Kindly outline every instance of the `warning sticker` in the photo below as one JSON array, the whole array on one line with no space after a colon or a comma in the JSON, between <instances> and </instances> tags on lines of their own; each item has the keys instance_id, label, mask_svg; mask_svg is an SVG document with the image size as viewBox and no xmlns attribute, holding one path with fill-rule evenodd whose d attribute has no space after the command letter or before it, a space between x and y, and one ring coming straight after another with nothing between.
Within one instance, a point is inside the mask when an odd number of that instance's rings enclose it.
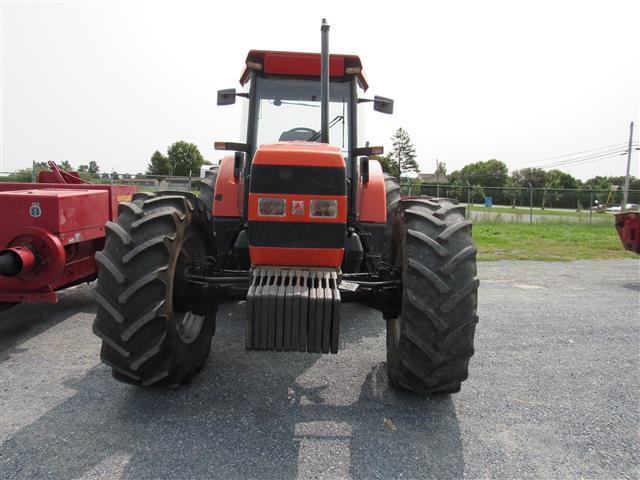
<instances>
[{"instance_id":1,"label":"warning sticker","mask_svg":"<svg viewBox=\"0 0 640 480\"><path fill-rule=\"evenodd\" d=\"M339 285L339 289L350 291L356 291L359 285L357 283L345 281L342 281Z\"/></svg>"},{"instance_id":2,"label":"warning sticker","mask_svg":"<svg viewBox=\"0 0 640 480\"><path fill-rule=\"evenodd\" d=\"M293 200L292 203L292 215L304 215L304 201L302 200Z\"/></svg>"}]
</instances>

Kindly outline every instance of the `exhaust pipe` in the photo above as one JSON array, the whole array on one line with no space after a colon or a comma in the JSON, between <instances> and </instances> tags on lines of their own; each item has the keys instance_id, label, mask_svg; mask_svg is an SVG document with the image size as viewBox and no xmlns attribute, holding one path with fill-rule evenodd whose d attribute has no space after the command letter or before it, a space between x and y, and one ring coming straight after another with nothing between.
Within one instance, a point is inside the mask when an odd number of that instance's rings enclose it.
<instances>
[{"instance_id":1,"label":"exhaust pipe","mask_svg":"<svg viewBox=\"0 0 640 480\"><path fill-rule=\"evenodd\" d=\"M321 35L321 143L329 143L329 57L329 32L330 26L326 23L326 19L322 18Z\"/></svg>"}]
</instances>

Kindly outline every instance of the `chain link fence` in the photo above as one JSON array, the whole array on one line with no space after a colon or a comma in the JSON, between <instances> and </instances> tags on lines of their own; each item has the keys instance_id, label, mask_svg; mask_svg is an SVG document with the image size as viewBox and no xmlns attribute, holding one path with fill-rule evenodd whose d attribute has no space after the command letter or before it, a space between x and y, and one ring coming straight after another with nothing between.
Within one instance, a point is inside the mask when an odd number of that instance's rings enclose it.
<instances>
[{"instance_id":1,"label":"chain link fence","mask_svg":"<svg viewBox=\"0 0 640 480\"><path fill-rule=\"evenodd\" d=\"M444 185L402 182L401 193L405 196L425 195L439 197L453 198L467 205L466 216L475 221L506 221L527 223L546 222L612 223L613 213L620 208L623 193L621 189L562 189L515 187L484 187L442 184ZM198 176L178 176L135 174L101 173L83 173L79 177L92 183L130 185L136 186L142 191L170 190L197 191L199 187ZM0 182L31 182L35 180L33 171L28 170L17 172L0 172ZM634 205L640 204L640 190L629 190L628 203Z\"/></svg>"},{"instance_id":2,"label":"chain link fence","mask_svg":"<svg viewBox=\"0 0 640 480\"><path fill-rule=\"evenodd\" d=\"M485 221L540 222L609 223L613 221L613 213L620 210L623 194L622 189L560 189L525 187L486 187L451 185L419 184L402 182L401 187L401 195L423 195L452 198L467 205L467 217L475 221ZM640 203L640 190L629 190L627 203L637 210Z\"/></svg>"},{"instance_id":3,"label":"chain link fence","mask_svg":"<svg viewBox=\"0 0 640 480\"><path fill-rule=\"evenodd\" d=\"M175 176L161 175L131 174L105 173L89 173L83 172L78 174L82 179L95 184L106 184L129 185L136 186L142 191L170 190L189 191L197 191L199 187L197 176ZM37 178L37 173L29 171L21 171L19 172L0 172L0 182L35 182Z\"/></svg>"}]
</instances>

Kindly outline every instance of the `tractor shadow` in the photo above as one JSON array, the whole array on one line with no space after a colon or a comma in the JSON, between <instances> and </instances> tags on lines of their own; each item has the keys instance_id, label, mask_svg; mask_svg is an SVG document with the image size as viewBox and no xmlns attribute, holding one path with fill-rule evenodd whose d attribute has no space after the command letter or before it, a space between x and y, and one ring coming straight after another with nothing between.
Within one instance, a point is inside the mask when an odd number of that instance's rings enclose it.
<instances>
[{"instance_id":1,"label":"tractor shadow","mask_svg":"<svg viewBox=\"0 0 640 480\"><path fill-rule=\"evenodd\" d=\"M58 304L28 303L22 303L0 311L0 363L6 361L11 355L22 350L19 345L66 320L72 316L81 313L96 313L95 301L92 296L92 288L87 283L58 292Z\"/></svg>"},{"instance_id":2,"label":"tractor shadow","mask_svg":"<svg viewBox=\"0 0 640 480\"><path fill-rule=\"evenodd\" d=\"M236 305L222 307L208 368L189 386L178 389L145 389L114 383L106 366L91 368L83 377L67 381L64 386L76 393L31 424L14 433L2 446L2 470L4 478L30 477L65 478L100 476L130 478L332 478L339 477L368 478L462 478L464 471L464 457L455 406L450 396L423 398L389 389L384 361L384 323L379 314L359 305L347 305L343 311L342 352L333 356L244 352L243 308Z\"/></svg>"}]
</instances>

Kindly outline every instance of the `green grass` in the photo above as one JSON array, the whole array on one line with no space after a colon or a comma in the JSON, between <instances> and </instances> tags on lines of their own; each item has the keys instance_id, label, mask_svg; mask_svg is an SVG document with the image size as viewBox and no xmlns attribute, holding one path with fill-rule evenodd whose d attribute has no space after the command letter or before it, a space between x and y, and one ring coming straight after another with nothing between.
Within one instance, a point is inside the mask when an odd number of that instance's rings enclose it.
<instances>
[{"instance_id":1,"label":"green grass","mask_svg":"<svg viewBox=\"0 0 640 480\"><path fill-rule=\"evenodd\" d=\"M640 258L635 254L625 252L613 224L604 225L539 223L534 225L508 222L481 222L473 224L473 238L478 250L478 261L511 260L568 261L586 259L626 259Z\"/></svg>"}]
</instances>

